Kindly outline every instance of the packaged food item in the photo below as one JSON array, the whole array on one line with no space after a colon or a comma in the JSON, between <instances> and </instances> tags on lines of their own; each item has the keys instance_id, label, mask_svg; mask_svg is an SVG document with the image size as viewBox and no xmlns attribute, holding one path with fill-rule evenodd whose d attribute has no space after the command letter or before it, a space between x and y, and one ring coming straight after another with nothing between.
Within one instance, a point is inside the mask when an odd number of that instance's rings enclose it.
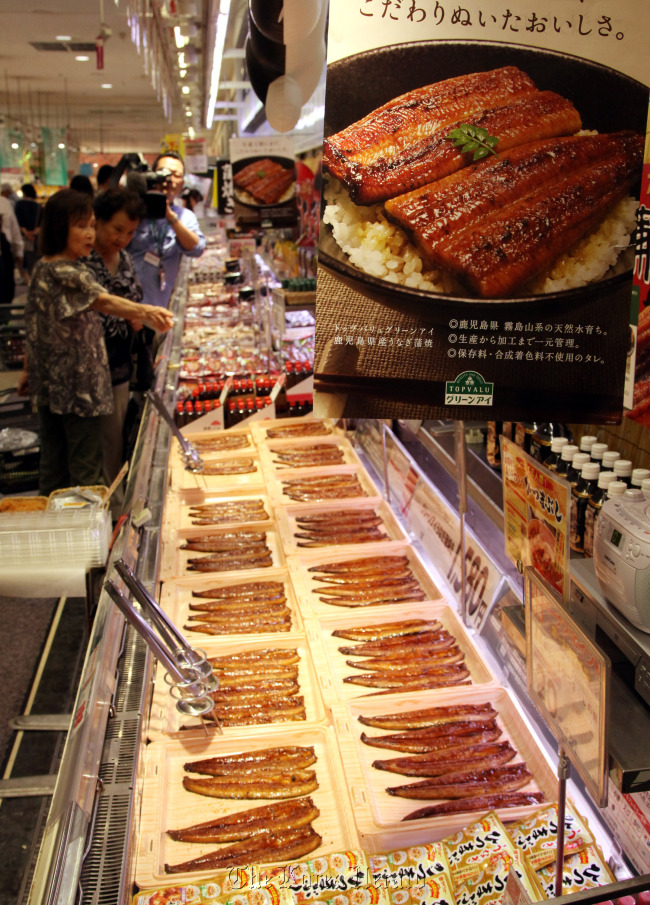
<instances>
[{"instance_id":1,"label":"packaged food item","mask_svg":"<svg viewBox=\"0 0 650 905\"><path fill-rule=\"evenodd\" d=\"M82 486L72 487L54 491L49 498L47 506L48 510L64 510L92 508L98 508L103 505L107 492L107 488L101 484L96 486Z\"/></svg>"},{"instance_id":2,"label":"packaged food item","mask_svg":"<svg viewBox=\"0 0 650 905\"><path fill-rule=\"evenodd\" d=\"M370 885L338 892L334 891L326 893L322 896L312 900L312 905L391 905L387 890ZM291 901L295 903L295 897Z\"/></svg>"},{"instance_id":3,"label":"packaged food item","mask_svg":"<svg viewBox=\"0 0 650 905\"><path fill-rule=\"evenodd\" d=\"M449 881L443 874L438 877L429 879L424 883L418 885L405 887L401 889L389 891L388 894L390 905L455 905L455 899Z\"/></svg>"},{"instance_id":4,"label":"packaged food item","mask_svg":"<svg viewBox=\"0 0 650 905\"><path fill-rule=\"evenodd\" d=\"M228 872L228 878L219 880L215 879L194 884L169 886L151 890L143 890L135 894L131 905L290 905L290 900L287 894L277 885L270 883L262 888L237 888L238 879L235 879L234 889L226 893L225 887L232 885L232 877L236 878L240 872L237 868Z\"/></svg>"},{"instance_id":5,"label":"packaged food item","mask_svg":"<svg viewBox=\"0 0 650 905\"><path fill-rule=\"evenodd\" d=\"M489 812L480 819L461 831L442 840L449 864L455 890L462 885L471 877L481 872L487 859L500 854L506 855L512 863L515 854L514 845L503 824L495 812Z\"/></svg>"},{"instance_id":6,"label":"packaged food item","mask_svg":"<svg viewBox=\"0 0 650 905\"><path fill-rule=\"evenodd\" d=\"M608 866L599 847L594 844L588 846L583 850L566 858L563 867L563 880L562 895L569 895L587 890L614 883L615 879ZM554 862L535 872L540 893L546 898L556 898L556 864Z\"/></svg>"},{"instance_id":7,"label":"packaged food item","mask_svg":"<svg viewBox=\"0 0 650 905\"><path fill-rule=\"evenodd\" d=\"M274 880L278 882L283 889L289 890L296 905L302 905L331 894L357 890L368 883L369 868L365 853L360 851L352 851L338 852L290 864L284 867L277 868ZM350 905L362 905L362 903L350 903Z\"/></svg>"},{"instance_id":8,"label":"packaged food item","mask_svg":"<svg viewBox=\"0 0 650 905\"><path fill-rule=\"evenodd\" d=\"M504 895L509 873L513 866L513 860L505 852L492 856L483 861L478 872L466 879L456 892L456 905L499 905Z\"/></svg>"},{"instance_id":9,"label":"packaged food item","mask_svg":"<svg viewBox=\"0 0 650 905\"><path fill-rule=\"evenodd\" d=\"M556 860L557 846L557 828L558 810L557 803L552 803L542 807L523 820L508 826L507 831L517 849L523 854L531 868L535 871ZM577 853L595 842L594 838L585 821L579 814L571 802L567 800L565 810L565 827L564 848L565 856Z\"/></svg>"},{"instance_id":10,"label":"packaged food item","mask_svg":"<svg viewBox=\"0 0 650 905\"><path fill-rule=\"evenodd\" d=\"M446 877L451 888L452 878L449 863L443 843L437 842L384 853L368 855L368 862L373 884L383 888L400 889L406 886L417 885L432 878Z\"/></svg>"}]
</instances>

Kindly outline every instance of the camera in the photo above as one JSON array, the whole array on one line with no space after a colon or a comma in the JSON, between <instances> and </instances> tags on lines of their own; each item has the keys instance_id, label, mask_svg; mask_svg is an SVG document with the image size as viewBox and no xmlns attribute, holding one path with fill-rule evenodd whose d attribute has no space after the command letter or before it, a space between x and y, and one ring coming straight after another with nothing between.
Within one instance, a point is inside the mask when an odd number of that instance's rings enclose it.
<instances>
[{"instance_id":1,"label":"camera","mask_svg":"<svg viewBox=\"0 0 650 905\"><path fill-rule=\"evenodd\" d=\"M123 174L126 173L126 187L137 192L143 199L145 204L147 217L153 219L162 219L166 216L167 201L164 191L172 174L170 170L162 168L155 172L150 169L143 155L138 152L124 154L115 168L111 178L113 183L117 185Z\"/></svg>"}]
</instances>

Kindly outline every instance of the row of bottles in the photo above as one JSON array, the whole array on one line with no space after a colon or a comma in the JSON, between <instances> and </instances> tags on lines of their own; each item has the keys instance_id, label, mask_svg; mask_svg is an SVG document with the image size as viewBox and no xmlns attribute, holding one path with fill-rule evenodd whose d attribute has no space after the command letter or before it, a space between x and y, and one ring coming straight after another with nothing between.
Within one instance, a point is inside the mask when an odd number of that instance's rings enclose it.
<instances>
[{"instance_id":1,"label":"row of bottles","mask_svg":"<svg viewBox=\"0 0 650 905\"><path fill-rule=\"evenodd\" d=\"M595 436L585 434L576 445L568 428L559 423L489 422L487 436L487 457L490 464L497 467L500 463L499 435L503 435L511 439L547 468L569 482L571 486L570 546L573 551L592 557L596 521L606 499L625 494L629 490L641 492L650 500L650 468L636 468L631 460L622 458L618 451L610 450L606 443L599 442Z\"/></svg>"}]
</instances>

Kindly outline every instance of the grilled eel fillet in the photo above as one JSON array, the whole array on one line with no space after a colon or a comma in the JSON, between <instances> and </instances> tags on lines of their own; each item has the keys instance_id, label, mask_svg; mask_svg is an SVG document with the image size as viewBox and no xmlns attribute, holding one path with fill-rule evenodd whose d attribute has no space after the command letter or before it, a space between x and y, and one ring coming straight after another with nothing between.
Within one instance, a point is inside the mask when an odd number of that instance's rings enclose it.
<instances>
[{"instance_id":1,"label":"grilled eel fillet","mask_svg":"<svg viewBox=\"0 0 650 905\"><path fill-rule=\"evenodd\" d=\"M182 842L215 843L236 842L264 832L294 829L304 826L316 819L320 813L310 796L303 798L283 801L238 812L206 822L176 830L168 830L167 835L174 840Z\"/></svg>"},{"instance_id":2,"label":"grilled eel fillet","mask_svg":"<svg viewBox=\"0 0 650 905\"><path fill-rule=\"evenodd\" d=\"M358 720L364 725L375 728L409 730L437 727L445 727L460 720L467 721L481 721L495 719L497 712L489 702L484 704L467 704L440 706L392 714L385 714L374 717L359 716Z\"/></svg>"},{"instance_id":3,"label":"grilled eel fillet","mask_svg":"<svg viewBox=\"0 0 650 905\"><path fill-rule=\"evenodd\" d=\"M423 139L445 126L459 121L474 113L536 92L536 87L530 78L516 67L508 66L484 72L461 75L410 91L391 100L336 134L328 137L324 142L323 166L347 185L355 181L361 168L382 162L389 163L405 148Z\"/></svg>"},{"instance_id":4,"label":"grilled eel fillet","mask_svg":"<svg viewBox=\"0 0 650 905\"><path fill-rule=\"evenodd\" d=\"M315 771L310 770L285 770L277 772L260 772L244 776L240 775L223 777L197 777L187 776L183 777L183 785L186 790L211 797L231 799L283 799L301 796L315 791L318 787Z\"/></svg>"},{"instance_id":5,"label":"grilled eel fillet","mask_svg":"<svg viewBox=\"0 0 650 905\"><path fill-rule=\"evenodd\" d=\"M219 756L188 762L183 767L188 772L218 776L224 768L232 773L242 769L304 769L316 762L316 755L313 747L298 746L283 746L279 747L254 750L246 753Z\"/></svg>"},{"instance_id":6,"label":"grilled eel fillet","mask_svg":"<svg viewBox=\"0 0 650 905\"><path fill-rule=\"evenodd\" d=\"M488 811L501 808L526 806L543 803L545 797L542 791L526 792L510 791L499 793L482 795L450 800L442 803L421 808L405 816L402 820L424 819L437 816L476 811Z\"/></svg>"},{"instance_id":7,"label":"grilled eel fillet","mask_svg":"<svg viewBox=\"0 0 650 905\"><path fill-rule=\"evenodd\" d=\"M406 231L431 265L444 267L482 297L508 297L518 293L527 282L551 265L554 259L596 225L614 204L626 195L639 177L643 159L644 137L628 131L610 134L575 136L530 143L454 174L445 179L385 202L386 214Z\"/></svg>"},{"instance_id":8,"label":"grilled eel fillet","mask_svg":"<svg viewBox=\"0 0 650 905\"><path fill-rule=\"evenodd\" d=\"M386 790L389 795L405 798L434 799L453 799L470 797L479 793L490 794L501 792L514 791L528 784L533 778L525 763L503 765L481 770L472 769L445 774L400 786L389 787Z\"/></svg>"},{"instance_id":9,"label":"grilled eel fillet","mask_svg":"<svg viewBox=\"0 0 650 905\"><path fill-rule=\"evenodd\" d=\"M391 198L443 178L469 165L472 161L471 152L461 152L448 137L450 132L465 122L482 129L498 138L497 148L500 154L519 145L560 135L570 135L581 129L581 120L578 112L569 100L553 92L544 91L515 100L511 103L464 117L400 151L398 155L388 163L383 160L356 170L353 183L345 183L353 201L359 204L370 204Z\"/></svg>"},{"instance_id":10,"label":"grilled eel fillet","mask_svg":"<svg viewBox=\"0 0 650 905\"><path fill-rule=\"evenodd\" d=\"M310 825L297 828L265 832L248 839L188 861L173 865L165 864L165 872L170 873L180 873L203 870L213 870L237 866L243 864L249 864L292 861L303 857L313 851L321 845L322 839Z\"/></svg>"}]
</instances>

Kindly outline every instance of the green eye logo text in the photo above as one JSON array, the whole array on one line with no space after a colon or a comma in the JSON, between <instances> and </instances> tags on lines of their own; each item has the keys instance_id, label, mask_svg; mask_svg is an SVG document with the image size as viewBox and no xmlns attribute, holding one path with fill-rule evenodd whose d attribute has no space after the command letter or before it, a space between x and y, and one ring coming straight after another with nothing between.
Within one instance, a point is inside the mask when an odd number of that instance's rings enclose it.
<instances>
[{"instance_id":1,"label":"green eye logo text","mask_svg":"<svg viewBox=\"0 0 650 905\"><path fill-rule=\"evenodd\" d=\"M454 380L446 382L445 400L444 405L450 405L491 406L493 400L494 384L485 380L482 375L475 371L463 371Z\"/></svg>"}]
</instances>

